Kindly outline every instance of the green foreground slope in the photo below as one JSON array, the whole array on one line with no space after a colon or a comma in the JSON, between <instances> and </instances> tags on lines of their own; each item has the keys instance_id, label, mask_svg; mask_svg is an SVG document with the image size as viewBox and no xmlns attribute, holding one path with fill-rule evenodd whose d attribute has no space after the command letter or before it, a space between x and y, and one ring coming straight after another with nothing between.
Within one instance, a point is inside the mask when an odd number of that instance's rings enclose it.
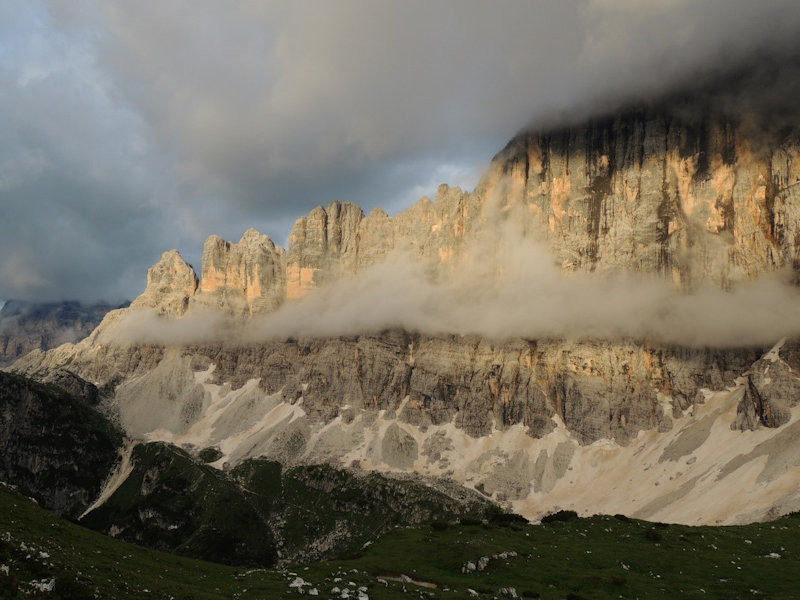
<instances>
[{"instance_id":1,"label":"green foreground slope","mask_svg":"<svg viewBox=\"0 0 800 600\"><path fill-rule=\"evenodd\" d=\"M224 472L204 464L180 448L164 443L137 444L132 453L130 474L102 505L81 518L81 523L93 529L152 548L225 564L260 567L348 555L399 524L411 525L464 516L479 518L499 509L487 500L474 493L455 498L408 478L400 479L318 465L285 468L277 462L252 459Z\"/></svg>"},{"instance_id":2,"label":"green foreground slope","mask_svg":"<svg viewBox=\"0 0 800 600\"><path fill-rule=\"evenodd\" d=\"M474 592L481 597L604 598L702 597L707 598L800 598L800 519L789 517L775 522L738 527L703 527L669 526L606 516L529 525L502 518L490 522L436 523L418 528L396 529L348 560L320 562L285 570L249 570L185 558L146 549L102 535L53 515L19 494L0 487L0 599L32 596L54 598L166 598L181 599L244 598L288 598L316 591L320 598L359 597L358 587L368 598L468 598Z\"/></svg>"}]
</instances>

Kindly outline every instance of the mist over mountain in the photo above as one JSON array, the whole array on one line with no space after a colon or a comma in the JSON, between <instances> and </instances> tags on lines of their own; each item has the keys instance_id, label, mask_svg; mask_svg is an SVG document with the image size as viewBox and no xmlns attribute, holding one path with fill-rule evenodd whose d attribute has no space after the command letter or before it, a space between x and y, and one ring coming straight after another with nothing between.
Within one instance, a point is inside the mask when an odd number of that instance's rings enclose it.
<instances>
[{"instance_id":1,"label":"mist over mountain","mask_svg":"<svg viewBox=\"0 0 800 600\"><path fill-rule=\"evenodd\" d=\"M47 507L116 538L194 557L259 568L354 555L360 561L392 529L422 522L463 541L445 559L467 579L506 573L510 552L471 557L476 528L522 532L526 519L545 525L605 513L635 532L638 519L659 522L642 535L663 558L701 545L719 551L708 539L665 524L738 526L800 513L800 11L788 0L643 3L632 0L434 4L420 2L260 3L109 5L91 0L78 4L33 2L19 15L0 7L0 33L27 44L0 45L0 129L0 206L0 295L26 299L0 303L0 479L23 487ZM656 581L655 568L614 556L619 573L604 589L617 597L638 570ZM448 593L434 581L415 582L380 563L361 574ZM128 304L56 302L61 297L113 296L144 289ZM792 556L747 539L755 565ZM506 584L469 590L472 597L518 597ZM293 572L288 593L319 591ZM380 599L387 580L357 592ZM0 594L16 568L0 564ZM755 594L734 572L730 589ZM330 595L356 597L342 590L331 572ZM673 588L684 592L681 566ZM712 578L728 584L715 563Z\"/></svg>"},{"instance_id":2,"label":"mist over mountain","mask_svg":"<svg viewBox=\"0 0 800 600\"><path fill-rule=\"evenodd\" d=\"M518 336L648 340L656 343L722 347L761 345L800 333L797 307L800 248L797 225L798 159L800 113L792 99L800 78L800 62L794 54L771 54L709 72L691 88L682 85L663 95L569 126L521 131L498 153L473 191L441 186L433 200L426 198L392 218L378 208L368 215L353 204L335 202L297 220L285 250L255 230L249 230L236 245L212 235L203 248L201 279L173 254L157 267L164 291L147 290L137 305L155 312L129 314L118 330L125 339L150 343L271 340L295 336L330 336L376 333L393 327L426 334L476 334L499 340ZM164 323L159 313L182 314L190 307L186 319ZM225 315L255 317L240 327ZM177 298L167 309L159 294ZM168 292L171 278L176 278L176 291Z\"/></svg>"},{"instance_id":3,"label":"mist over mountain","mask_svg":"<svg viewBox=\"0 0 800 600\"><path fill-rule=\"evenodd\" d=\"M604 511L686 523L736 523L769 518L800 509L794 472L778 465L796 463L793 437L798 421L798 273L800 269L800 141L797 124L777 109L770 91L753 94L755 79L728 73L727 79L707 79L692 95L682 91L566 126L522 130L494 157L473 190L444 186L396 215L335 200L296 220L285 247L251 227L235 243L215 234L205 239L198 273L176 250L166 251L148 271L146 290L125 309L110 312L85 341L22 357L12 368L34 377L67 369L109 391L108 406L130 437L214 451L217 468L265 458L286 465L331 464L363 470L439 478L472 488L530 519L564 506L585 512ZM730 500L722 504L701 501L718 493Z\"/></svg>"},{"instance_id":4,"label":"mist over mountain","mask_svg":"<svg viewBox=\"0 0 800 600\"><path fill-rule=\"evenodd\" d=\"M0 367L9 365L17 359L35 349L46 350L65 343L74 343L84 338L97 326L108 311L125 307L129 303L111 304L103 302L87 305L76 302L38 303L10 300L0 302Z\"/></svg>"},{"instance_id":5,"label":"mist over mountain","mask_svg":"<svg viewBox=\"0 0 800 600\"><path fill-rule=\"evenodd\" d=\"M763 70L771 55L778 66L789 62L798 37L800 18L790 0L640 3L627 0L573 0L551 3L505 2L501 7L467 1L455 7L418 2L374 5L355 0L326 8L298 2L289 7L258 6L243 1L196 9L181 0L163 6L32 1L11 3L2 8L0 75L6 92L0 100L0 198L5 218L0 225L0 297L44 301L132 298L141 291L141 274L167 248L177 247L190 263L199 265L202 242L213 233L231 241L253 226L284 246L296 217L333 200L354 202L369 212L377 206L395 215L443 182L472 189L492 154L528 123L540 131L573 125L639 101L652 101L678 88L697 87L746 61ZM773 87L788 79L781 72L763 77Z\"/></svg>"}]
</instances>

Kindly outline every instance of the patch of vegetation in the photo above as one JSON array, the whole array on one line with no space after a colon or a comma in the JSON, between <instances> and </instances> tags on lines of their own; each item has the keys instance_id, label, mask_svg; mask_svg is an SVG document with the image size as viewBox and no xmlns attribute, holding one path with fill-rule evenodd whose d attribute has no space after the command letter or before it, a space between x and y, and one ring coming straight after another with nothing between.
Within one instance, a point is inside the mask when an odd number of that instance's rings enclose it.
<instances>
[{"instance_id":1,"label":"patch of vegetation","mask_svg":"<svg viewBox=\"0 0 800 600\"><path fill-rule=\"evenodd\" d=\"M337 469L326 465L304 466L286 469L276 462L254 459L243 462L229 472L218 471L178 448L161 442L136 446L131 457L133 471L105 503L88 514L81 522L98 531L111 532L128 541L197 558L238 565L269 566L292 560L311 560L358 555L363 547L397 525L455 521L461 515L481 519L491 503L481 499L468 506L417 482Z\"/></svg>"},{"instance_id":2,"label":"patch of vegetation","mask_svg":"<svg viewBox=\"0 0 800 600\"><path fill-rule=\"evenodd\" d=\"M198 457L202 462L207 463L212 463L217 461L224 456L222 452L218 447L210 447L202 449L198 454Z\"/></svg>"},{"instance_id":3,"label":"patch of vegetation","mask_svg":"<svg viewBox=\"0 0 800 600\"><path fill-rule=\"evenodd\" d=\"M245 569L214 564L143 549L77 526L47 512L19 494L0 487L0 575L0 598L12 598L11 586L19 596L33 596L32 582L55 582L53 591L37 594L49 598L193 598L197 600L224 598L286 598L299 596L298 589L316 589L320 597L334 597L333 588L355 590L363 586L371 599L406 599L420 592L428 598L469 598L468 588L477 591L481 598L502 598L501 589L513 588L519 597L552 599L577 598L796 597L800 582L800 520L788 517L771 523L732 527L690 527L677 525L656 529L663 539L656 545L645 538L645 532L656 530L653 524L633 519L625 521L603 516L552 522L541 525L521 524L518 532L510 527L449 522L445 529L398 527L348 559L298 565L286 570ZM477 563L482 557L487 559L481 571L461 572L466 561Z\"/></svg>"},{"instance_id":4,"label":"patch of vegetation","mask_svg":"<svg viewBox=\"0 0 800 600\"><path fill-rule=\"evenodd\" d=\"M159 552L123 542L77 525L43 510L29 499L4 487L0 487L0 598L34 597L71 600L98 598L112 598L122 600L145 598L211 600L276 597L287 589L286 577L278 572L262 571L246 574L244 570Z\"/></svg>"},{"instance_id":5,"label":"patch of vegetation","mask_svg":"<svg viewBox=\"0 0 800 600\"><path fill-rule=\"evenodd\" d=\"M541 520L542 523L567 522L575 520L579 518L576 512L571 510L562 510L556 512L545 515Z\"/></svg>"},{"instance_id":6,"label":"patch of vegetation","mask_svg":"<svg viewBox=\"0 0 800 600\"><path fill-rule=\"evenodd\" d=\"M163 443L137 445L132 454L133 471L114 493L100 506L85 516L82 522L91 528L106 532L113 531L123 539L158 549L174 551L182 555L229 564L255 566L273 565L277 559L277 545L268 522L261 512L248 501L224 473L195 460L182 449Z\"/></svg>"},{"instance_id":7,"label":"patch of vegetation","mask_svg":"<svg viewBox=\"0 0 800 600\"><path fill-rule=\"evenodd\" d=\"M506 527L514 527L529 523L528 520L519 514L504 511L498 505L492 505L487 512L487 519L489 524Z\"/></svg>"}]
</instances>

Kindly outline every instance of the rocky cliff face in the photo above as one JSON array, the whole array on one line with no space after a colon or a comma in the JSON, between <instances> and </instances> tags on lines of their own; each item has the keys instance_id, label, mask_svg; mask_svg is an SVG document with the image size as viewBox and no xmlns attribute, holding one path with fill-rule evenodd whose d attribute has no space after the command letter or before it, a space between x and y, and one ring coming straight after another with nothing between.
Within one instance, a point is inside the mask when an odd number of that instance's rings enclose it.
<instances>
[{"instance_id":1,"label":"rocky cliff face","mask_svg":"<svg viewBox=\"0 0 800 600\"><path fill-rule=\"evenodd\" d=\"M14 374L0 373L0 483L14 485L49 509L71 515L84 525L136 543L189 556L231 564L262 567L274 564L330 558L358 550L399 523L416 524L432 521L503 516L486 497L453 484L435 489L406 477L390 477L322 466L299 466L287 470L275 462L248 460L227 471L204 464L222 457L218 449L195 456L178 447L162 443L138 443L123 439L122 432L84 399L63 391L63 387L85 393L94 386L64 370L56 372L51 385L43 385Z\"/></svg>"},{"instance_id":2,"label":"rocky cliff face","mask_svg":"<svg viewBox=\"0 0 800 600\"><path fill-rule=\"evenodd\" d=\"M131 308L136 309L148 308L167 316L182 316L187 310L190 298L196 293L198 281L192 266L185 262L176 249L163 254L159 262L152 266L147 272L147 285L145 291L131 304Z\"/></svg>"},{"instance_id":3,"label":"rocky cliff face","mask_svg":"<svg viewBox=\"0 0 800 600\"><path fill-rule=\"evenodd\" d=\"M275 245L269 237L249 228L238 243L227 242L216 236L211 236L204 245L202 259L202 277L197 293L191 301L194 306L223 310L236 314L252 314L274 310L283 302L286 296L286 265L283 249Z\"/></svg>"},{"instance_id":4,"label":"rocky cliff face","mask_svg":"<svg viewBox=\"0 0 800 600\"><path fill-rule=\"evenodd\" d=\"M611 462L649 457L631 477L658 488L621 503L606 502L606 509L692 522L759 518L800 505L798 496L785 493L788 479L773 471L762 477L771 491L754 501L727 478L726 487L742 501L692 514L690 498L710 490L710 476L721 468L720 443L731 475L739 468L733 454L741 444L756 465L773 434L783 440L800 417L794 400L797 365L792 343L775 360L761 348L706 349L659 346L640 340L487 339L394 331L349 337L165 346L123 343L114 336L117 322L143 307L173 320L211 309L243 319L257 316L381 263L395 249L417 258L434 280L464 268L463 257L479 261L504 223L513 222L523 236L543 241L563 271L655 274L687 292L709 283L724 289L769 271L800 268L800 146L796 129L766 140L754 136L745 123L715 115L697 117L652 110L638 110L558 131L519 134L496 158L473 193L441 185L436 195L393 217L378 209L366 216L358 206L335 202L296 221L286 252L253 229L234 244L213 235L205 244L200 280L176 252L169 252L149 271L147 289L128 311L115 311L85 342L18 360L14 368L38 376L64 366L99 385L116 386L114 403L128 434L201 447L219 446L220 465L263 456L289 464L330 462L376 470L409 471L461 481L534 516L581 494L578 472L590 478L595 467L610 475L608 494L623 484L625 467Z\"/></svg>"},{"instance_id":5,"label":"rocky cliff face","mask_svg":"<svg viewBox=\"0 0 800 600\"><path fill-rule=\"evenodd\" d=\"M707 282L726 289L737 282L751 280L761 274L783 268L800 272L800 134L796 129L768 139L758 138L746 122L713 114L688 115L675 111L640 109L556 131L520 133L495 158L474 192L441 185L433 201L427 198L392 218L378 208L367 216L354 204L333 202L327 208L319 207L297 221L285 252L255 230L248 230L237 245L212 235L204 246L202 274L194 303L244 315L273 310L287 299L299 299L315 287L356 274L383 260L390 251L399 247L426 262L432 273L446 272L480 237L511 217L530 237L544 241L562 269L609 273L630 272L659 274L687 291ZM184 297L193 295L191 275L175 278L174 299L159 304L159 311L172 313ZM151 274L154 282L160 281L158 272Z\"/></svg>"},{"instance_id":6,"label":"rocky cliff face","mask_svg":"<svg viewBox=\"0 0 800 600\"><path fill-rule=\"evenodd\" d=\"M712 115L685 117L645 109L591 122L582 127L540 134L528 133L518 136L494 159L495 167L508 177L507 204L522 203L565 269L647 271L660 273L689 289L706 280L723 287L783 267L800 268L800 146L797 131L767 141L754 136L745 123Z\"/></svg>"},{"instance_id":7,"label":"rocky cliff face","mask_svg":"<svg viewBox=\"0 0 800 600\"><path fill-rule=\"evenodd\" d=\"M73 397L54 385L43 385L12 374L0 372L0 473L0 480L16 484L33 494L49 509L78 516L99 493L108 474L117 459L117 450L122 446L122 432L106 420L83 399ZM73 388L80 379L72 374L63 374L56 379ZM83 381L81 388L85 391L90 385Z\"/></svg>"}]
</instances>

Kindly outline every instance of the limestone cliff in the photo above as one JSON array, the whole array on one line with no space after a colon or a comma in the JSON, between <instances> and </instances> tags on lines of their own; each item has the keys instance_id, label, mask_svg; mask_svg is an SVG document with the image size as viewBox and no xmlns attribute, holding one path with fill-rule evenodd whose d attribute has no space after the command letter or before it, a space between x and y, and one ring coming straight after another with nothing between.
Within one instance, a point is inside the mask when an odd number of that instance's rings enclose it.
<instances>
[{"instance_id":1,"label":"limestone cliff","mask_svg":"<svg viewBox=\"0 0 800 600\"><path fill-rule=\"evenodd\" d=\"M256 230L248 230L237 244L212 235L204 246L200 281L176 252L166 253L148 274L148 288L128 311L114 311L86 341L18 360L14 368L37 377L64 366L99 385L116 386L113 403L128 434L198 447L218 446L224 457L218 466L264 455L289 464L331 462L379 470L414 471L471 485L532 515L566 500L580 509L598 500L582 490L576 472L592 478L595 467L612 476L606 494L632 486L626 467L610 457L644 465L635 477L653 487L628 494L631 504L605 502L606 509L691 522L756 518L800 507L793 475L769 471L764 477L771 487L758 498L745 495L747 480L724 476L732 504L694 513L687 498L711 491L724 445L727 474L737 470L736 448L741 444L752 456L752 471L776 438L792 462L791 433L800 422L800 406L796 406L796 344L788 344L778 360L756 347L711 349L658 346L643 340L488 339L396 331L335 338L212 342L190 345L133 344L115 339L114 327L125 315L144 307L169 318L194 318L209 308L240 318L256 316L307 295L315 288L354 276L398 250L418 259L435 280L463 267L462 257L478 260L509 221L524 235L544 242L562 270L608 274L633 272L659 276L687 292L709 282L723 289L774 270L800 270L800 139L797 128L763 140L745 122L719 115L641 109L555 131L522 133L496 156L474 192L441 185L433 200L426 198L394 217L377 208L367 216L354 204L334 202L296 221L286 252Z\"/></svg>"},{"instance_id":2,"label":"limestone cliff","mask_svg":"<svg viewBox=\"0 0 800 600\"><path fill-rule=\"evenodd\" d=\"M287 298L297 298L303 296L307 291L323 282L338 278L347 273L355 273L357 269L359 245L358 233L359 225L364 215L360 208L350 203L333 202L325 209L318 207L307 216L299 219L292 230L287 257Z\"/></svg>"},{"instance_id":3,"label":"limestone cliff","mask_svg":"<svg viewBox=\"0 0 800 600\"><path fill-rule=\"evenodd\" d=\"M705 280L724 288L733 282L751 279L762 273L784 267L800 269L800 142L796 130L777 139L762 140L744 123L711 114L683 119L680 114L641 110L589 122L586 126L544 133L525 133L517 137L494 159L494 178L507 181L506 205L523 204L535 228L544 233L550 247L565 269L646 271L661 273L688 289Z\"/></svg>"},{"instance_id":4,"label":"limestone cliff","mask_svg":"<svg viewBox=\"0 0 800 600\"><path fill-rule=\"evenodd\" d=\"M283 302L286 296L286 267L283 249L275 245L270 238L251 228L246 231L238 243L230 243L217 236L210 236L205 243L202 256L202 275L197 293L192 299L192 306L223 310L238 315L247 315L273 310Z\"/></svg>"},{"instance_id":5,"label":"limestone cliff","mask_svg":"<svg viewBox=\"0 0 800 600\"><path fill-rule=\"evenodd\" d=\"M149 269L147 275L147 285L145 290L131 305L132 309L148 308L167 316L178 317L183 315L188 308L190 299L196 292L198 281L193 269L180 255L175 249L163 254L159 262Z\"/></svg>"},{"instance_id":6,"label":"limestone cliff","mask_svg":"<svg viewBox=\"0 0 800 600\"><path fill-rule=\"evenodd\" d=\"M254 314L274 309L285 301L300 298L317 286L353 275L381 261L395 248L402 248L426 263L431 274L446 273L481 236L491 236L504 221L512 219L525 235L545 243L562 269L606 273L633 272L657 274L689 291L706 282L722 288L784 267L800 273L800 133L796 128L762 140L746 122L711 113L688 116L676 111L640 109L554 131L520 133L496 156L474 192L441 185L434 199L423 198L415 205L393 217L376 208L367 217L357 205L337 202L316 209L295 223L286 252L252 229L236 245L212 235L204 246L201 282L192 304L222 309L235 314ZM159 271L149 275L161 292L145 294L149 307L162 295L165 304L156 309L172 315L191 292L191 275L168 279ZM163 287L171 282L177 287L167 294Z\"/></svg>"}]
</instances>

